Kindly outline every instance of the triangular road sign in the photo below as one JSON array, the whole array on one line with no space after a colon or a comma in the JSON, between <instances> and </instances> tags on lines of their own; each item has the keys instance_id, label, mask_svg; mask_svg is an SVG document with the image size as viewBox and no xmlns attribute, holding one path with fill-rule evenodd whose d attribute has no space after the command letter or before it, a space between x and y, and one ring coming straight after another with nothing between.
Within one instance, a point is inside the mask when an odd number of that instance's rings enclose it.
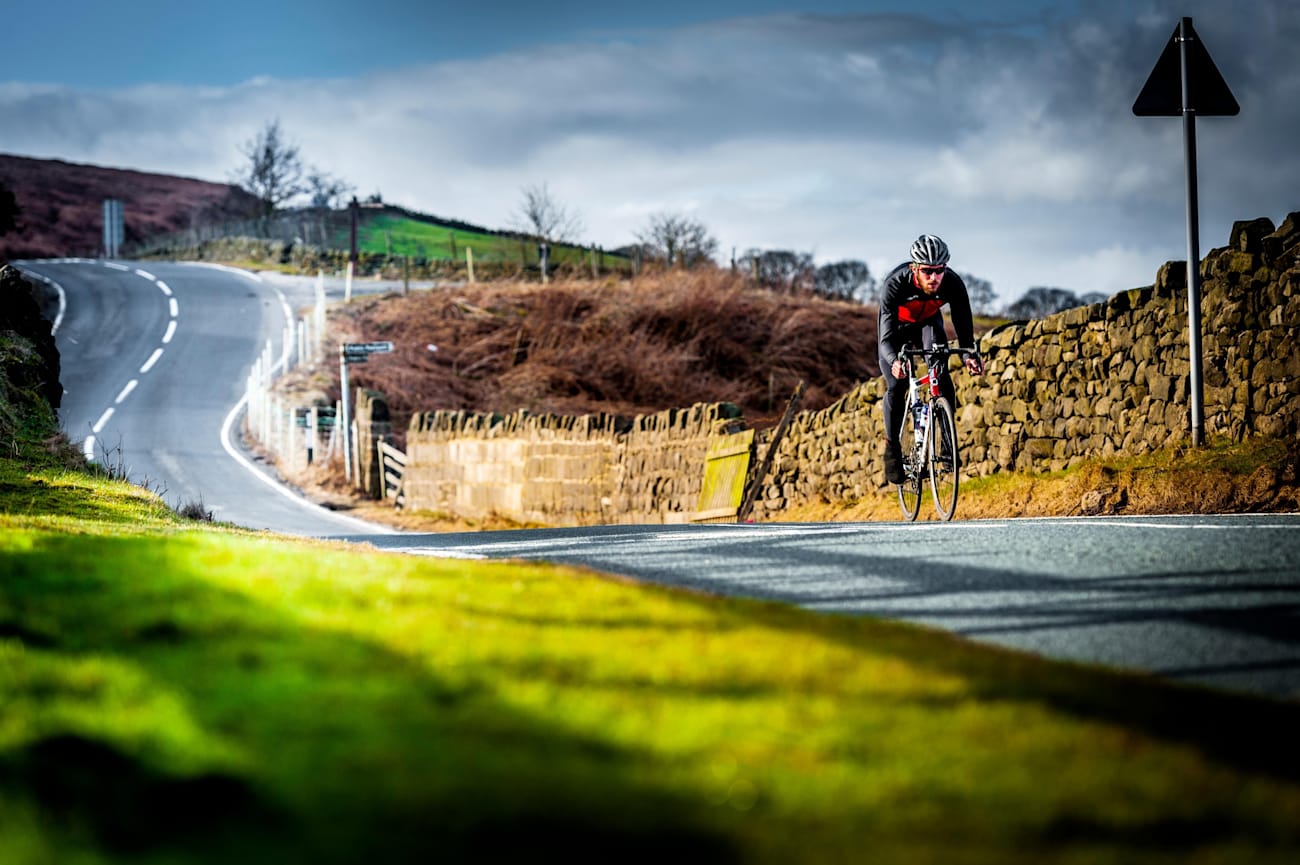
<instances>
[{"instance_id":1,"label":"triangular road sign","mask_svg":"<svg viewBox=\"0 0 1300 865\"><path fill-rule=\"evenodd\" d=\"M1185 18L1175 30L1133 105L1133 114L1140 116L1182 116L1184 107L1182 84L1180 31L1185 32L1188 67L1188 90L1186 106L1199 116L1236 116L1240 107L1193 27L1190 18Z\"/></svg>"}]
</instances>

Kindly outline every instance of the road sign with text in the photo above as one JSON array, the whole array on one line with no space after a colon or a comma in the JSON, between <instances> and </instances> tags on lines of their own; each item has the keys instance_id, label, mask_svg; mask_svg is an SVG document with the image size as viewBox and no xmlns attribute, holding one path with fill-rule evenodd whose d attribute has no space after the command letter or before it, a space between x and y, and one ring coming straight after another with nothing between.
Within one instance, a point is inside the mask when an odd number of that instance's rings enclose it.
<instances>
[{"instance_id":1,"label":"road sign with text","mask_svg":"<svg viewBox=\"0 0 1300 865\"><path fill-rule=\"evenodd\" d=\"M351 343L345 343L341 345L341 356L346 363L351 364L366 363L371 354L393 352L394 344L388 340L383 342Z\"/></svg>"}]
</instances>

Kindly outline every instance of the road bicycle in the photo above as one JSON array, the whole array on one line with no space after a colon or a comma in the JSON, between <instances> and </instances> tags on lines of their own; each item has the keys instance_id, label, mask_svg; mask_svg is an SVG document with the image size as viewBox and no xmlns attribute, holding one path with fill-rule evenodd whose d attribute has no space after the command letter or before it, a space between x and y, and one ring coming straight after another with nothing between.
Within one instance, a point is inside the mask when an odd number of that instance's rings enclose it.
<instances>
[{"instance_id":1,"label":"road bicycle","mask_svg":"<svg viewBox=\"0 0 1300 865\"><path fill-rule=\"evenodd\" d=\"M902 453L904 480L898 486L899 503L904 516L909 521L916 520L919 511L923 485L927 474L937 514L943 521L952 520L958 499L960 462L954 411L948 400L941 395L940 380L949 374L948 361L951 356L957 355L964 359L979 356L976 350L937 343L928 349L905 346L899 354L907 367L908 395L898 440ZM927 371L923 376L916 376L914 358L924 359Z\"/></svg>"}]
</instances>

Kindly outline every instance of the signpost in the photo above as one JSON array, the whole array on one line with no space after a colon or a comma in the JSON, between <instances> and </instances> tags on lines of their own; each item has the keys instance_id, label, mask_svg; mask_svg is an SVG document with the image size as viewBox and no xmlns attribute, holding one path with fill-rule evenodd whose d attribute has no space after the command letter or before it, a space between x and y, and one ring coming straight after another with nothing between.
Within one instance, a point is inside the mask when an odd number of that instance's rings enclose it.
<instances>
[{"instance_id":1,"label":"signpost","mask_svg":"<svg viewBox=\"0 0 1300 865\"><path fill-rule=\"evenodd\" d=\"M1239 112L1239 106L1193 27L1191 17L1183 17L1174 32L1133 105L1133 113L1138 116L1181 116L1183 120L1186 173L1186 209L1188 256L1187 268L1192 445L1204 445L1204 424L1200 305L1199 243L1195 128L1195 116L1236 116Z\"/></svg>"},{"instance_id":2,"label":"signpost","mask_svg":"<svg viewBox=\"0 0 1300 865\"><path fill-rule=\"evenodd\" d=\"M120 254L120 248L124 238L123 201L115 199L105 199L102 206L103 214L103 246L105 258L112 259L118 258Z\"/></svg>"},{"instance_id":3,"label":"signpost","mask_svg":"<svg viewBox=\"0 0 1300 865\"><path fill-rule=\"evenodd\" d=\"M340 431L345 468L345 478L350 482L352 478L351 468L352 464L350 404L350 387L348 369L350 365L368 362L369 356L376 353L391 353L395 345L390 341L360 343L340 343L341 423Z\"/></svg>"}]
</instances>

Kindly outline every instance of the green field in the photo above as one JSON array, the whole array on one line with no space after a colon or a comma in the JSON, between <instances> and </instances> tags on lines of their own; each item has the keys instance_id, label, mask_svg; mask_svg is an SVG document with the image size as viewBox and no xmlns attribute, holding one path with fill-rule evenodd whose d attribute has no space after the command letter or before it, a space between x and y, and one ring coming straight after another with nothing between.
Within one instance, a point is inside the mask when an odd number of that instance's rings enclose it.
<instances>
[{"instance_id":1,"label":"green field","mask_svg":"<svg viewBox=\"0 0 1300 865\"><path fill-rule=\"evenodd\" d=\"M538 261L537 243L526 239L457 229L388 212L363 212L358 229L358 251L379 255L404 256L428 260L465 260L467 249L473 249L474 261L483 263L508 262L536 266ZM589 264L590 250L557 244L551 251L551 264ZM336 248L347 249L350 243L349 230L335 229L333 244ZM604 260L604 269L628 264L626 259L606 253Z\"/></svg>"},{"instance_id":2,"label":"green field","mask_svg":"<svg viewBox=\"0 0 1300 865\"><path fill-rule=\"evenodd\" d=\"M713 862L1295 862L1300 854L1300 706L1187 688L985 648L920 628L648 587L560 567L415 558L182 521L145 491L76 471L0 461L0 862L708 861Z\"/></svg>"}]
</instances>

